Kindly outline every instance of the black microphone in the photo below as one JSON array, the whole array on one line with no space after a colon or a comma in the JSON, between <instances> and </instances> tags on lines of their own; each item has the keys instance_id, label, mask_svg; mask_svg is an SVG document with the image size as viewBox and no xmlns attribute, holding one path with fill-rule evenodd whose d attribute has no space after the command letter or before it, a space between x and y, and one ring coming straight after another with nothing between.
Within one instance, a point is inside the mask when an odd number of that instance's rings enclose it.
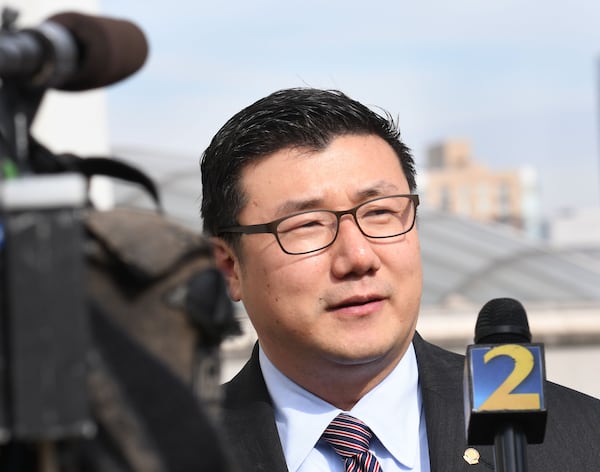
<instances>
[{"instance_id":1,"label":"black microphone","mask_svg":"<svg viewBox=\"0 0 600 472\"><path fill-rule=\"evenodd\" d=\"M134 24L125 20L95 16L72 12L64 12L50 17L36 28L13 31L3 30L0 36L0 76L4 79L17 79L22 86L47 88L51 87L67 91L80 91L98 88L112 84L129 76L141 68L147 58L148 46L144 33Z\"/></svg>"},{"instance_id":2,"label":"black microphone","mask_svg":"<svg viewBox=\"0 0 600 472\"><path fill-rule=\"evenodd\" d=\"M467 442L472 445L495 445L496 470L508 472L527 471L526 445L541 443L544 439L547 413L544 386L545 374L543 344L531 343L531 335L525 310L521 303L511 298L498 298L485 303L478 316L475 331L475 345L468 346L465 362L464 383L465 415Z\"/></svg>"}]
</instances>

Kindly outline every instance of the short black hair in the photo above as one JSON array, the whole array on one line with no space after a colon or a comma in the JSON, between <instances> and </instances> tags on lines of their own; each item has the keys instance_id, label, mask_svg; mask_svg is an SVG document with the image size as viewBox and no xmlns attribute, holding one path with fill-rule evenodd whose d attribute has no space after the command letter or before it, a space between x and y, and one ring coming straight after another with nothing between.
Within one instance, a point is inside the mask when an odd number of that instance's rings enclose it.
<instances>
[{"instance_id":1,"label":"short black hair","mask_svg":"<svg viewBox=\"0 0 600 472\"><path fill-rule=\"evenodd\" d=\"M202 201L201 210L205 233L212 236L218 235L218 228L238 224L237 218L246 201L240 183L241 170L249 163L289 147L305 148L316 151L325 149L334 138L345 135L376 135L385 140L393 149L397 155L411 191L416 189L414 160L410 151L400 139L400 134L396 121L386 112L379 114L337 90L323 90L311 88L294 88L277 91L245 108L232 117L216 134L201 157L202 187ZM223 234L223 238L236 247L240 234Z\"/></svg>"}]
</instances>

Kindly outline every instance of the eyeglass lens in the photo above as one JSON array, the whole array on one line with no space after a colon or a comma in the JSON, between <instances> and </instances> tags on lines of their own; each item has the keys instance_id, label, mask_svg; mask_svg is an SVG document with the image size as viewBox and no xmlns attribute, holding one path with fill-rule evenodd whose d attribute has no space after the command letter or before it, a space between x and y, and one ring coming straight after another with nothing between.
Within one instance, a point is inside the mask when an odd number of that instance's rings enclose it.
<instances>
[{"instance_id":1,"label":"eyeglass lens","mask_svg":"<svg viewBox=\"0 0 600 472\"><path fill-rule=\"evenodd\" d=\"M412 200L405 196L393 196L380 198L366 202L351 210L339 212L324 210L309 211L294 215L284 219L277 225L277 238L284 251L295 254L299 254L319 250L332 244L337 235L339 220L346 213L353 214L360 230L365 236L375 238L385 238L400 235L410 230L414 224L415 214L415 207Z\"/></svg>"}]
</instances>

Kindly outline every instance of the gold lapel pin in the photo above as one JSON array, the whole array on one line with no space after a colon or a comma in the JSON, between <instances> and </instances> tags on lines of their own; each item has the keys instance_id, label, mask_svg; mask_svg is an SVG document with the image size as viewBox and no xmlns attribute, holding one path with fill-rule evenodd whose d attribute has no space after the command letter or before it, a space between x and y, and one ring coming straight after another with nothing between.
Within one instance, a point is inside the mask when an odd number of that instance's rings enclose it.
<instances>
[{"instance_id":1,"label":"gold lapel pin","mask_svg":"<svg viewBox=\"0 0 600 472\"><path fill-rule=\"evenodd\" d=\"M479 463L480 455L480 453L474 448L467 448L464 452L463 459L470 465L474 465Z\"/></svg>"}]
</instances>

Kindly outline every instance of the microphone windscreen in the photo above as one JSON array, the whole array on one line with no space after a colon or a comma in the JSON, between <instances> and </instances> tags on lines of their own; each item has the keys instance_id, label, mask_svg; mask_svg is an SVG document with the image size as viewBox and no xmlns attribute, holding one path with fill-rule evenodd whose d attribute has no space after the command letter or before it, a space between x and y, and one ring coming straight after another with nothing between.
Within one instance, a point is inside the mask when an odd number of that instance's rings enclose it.
<instances>
[{"instance_id":1,"label":"microphone windscreen","mask_svg":"<svg viewBox=\"0 0 600 472\"><path fill-rule=\"evenodd\" d=\"M88 15L72 12L64 12L51 17L47 20L61 25L71 33L77 44L79 52L79 63L75 73L70 76L58 89L68 91L79 91L103 87L114 83L131 75L143 66L148 54L148 46L144 33L134 24L125 20Z\"/></svg>"},{"instance_id":2,"label":"microphone windscreen","mask_svg":"<svg viewBox=\"0 0 600 472\"><path fill-rule=\"evenodd\" d=\"M498 298L489 301L482 308L479 313L475 329L475 344L482 344L528 343L532 340L526 313L522 304L517 300L510 298Z\"/></svg>"}]
</instances>

